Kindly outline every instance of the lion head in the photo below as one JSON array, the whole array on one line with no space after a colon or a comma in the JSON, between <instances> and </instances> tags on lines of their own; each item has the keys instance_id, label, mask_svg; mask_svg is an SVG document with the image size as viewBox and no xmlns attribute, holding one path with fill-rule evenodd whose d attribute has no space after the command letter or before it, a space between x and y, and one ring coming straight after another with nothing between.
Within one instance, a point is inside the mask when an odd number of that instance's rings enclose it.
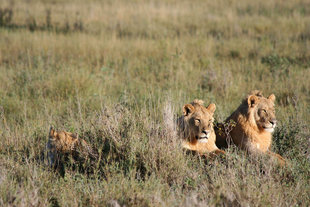
<instances>
[{"instance_id":1,"label":"lion head","mask_svg":"<svg viewBox=\"0 0 310 207\"><path fill-rule=\"evenodd\" d=\"M208 107L203 106L203 101L195 99L192 103L183 105L183 115L179 121L181 121L179 125L182 134L184 139L191 142L195 142L197 141L203 143L207 143L210 139L214 139L215 142L215 135L213 127L213 122L214 120L213 115L216 108L215 104L211 103Z\"/></svg>"},{"instance_id":2,"label":"lion head","mask_svg":"<svg viewBox=\"0 0 310 207\"><path fill-rule=\"evenodd\" d=\"M252 92L244 99L242 103L226 120L224 125L225 133L222 133L221 128L216 130L217 137L216 142L217 146L221 148L225 148L229 146L230 143L233 143L241 149L245 150L251 153L261 152L266 153L278 159L281 165L286 162L280 155L270 152L269 149L272 143L272 133L275 129L277 120L276 119L274 106L275 100L275 95L273 94L269 95L267 98L263 96L261 92L256 90ZM233 126L227 131L225 124L233 122Z\"/></svg>"},{"instance_id":3,"label":"lion head","mask_svg":"<svg viewBox=\"0 0 310 207\"><path fill-rule=\"evenodd\" d=\"M276 126L277 121L276 119L274 105L275 100L275 96L276 95L272 94L266 98L262 95L262 93L258 91L254 91L244 100L244 104L247 108L248 116L250 123L256 125L259 131L263 131L272 133L274 130Z\"/></svg>"}]
</instances>

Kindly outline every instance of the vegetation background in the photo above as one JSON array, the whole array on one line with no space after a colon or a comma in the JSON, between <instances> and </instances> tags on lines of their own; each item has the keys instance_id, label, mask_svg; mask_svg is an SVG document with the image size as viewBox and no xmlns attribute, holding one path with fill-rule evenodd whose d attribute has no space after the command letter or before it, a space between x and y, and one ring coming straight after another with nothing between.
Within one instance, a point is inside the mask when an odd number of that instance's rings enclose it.
<instances>
[{"instance_id":1,"label":"vegetation background","mask_svg":"<svg viewBox=\"0 0 310 207\"><path fill-rule=\"evenodd\" d=\"M246 0L160 0L108 0L104 1L58 0L36 0L20 1L0 0L0 206L210 206L310 206L310 134L309 130L310 114L310 2L306 0L287 1L279 0L250 1ZM172 119L181 114L182 105L196 98L205 100L206 105L213 101L218 106L214 118L222 122L241 102L248 92L255 89L261 89L266 96L273 93L277 96L276 109L279 125L274 135L273 150L279 153L289 161L289 167L281 168L267 157L248 157L231 147L225 158L217 158L208 162L183 152L175 133ZM49 128L52 124L58 129L76 133L99 150L101 160L77 162L69 158L64 177L47 168L43 157Z\"/></svg>"}]
</instances>

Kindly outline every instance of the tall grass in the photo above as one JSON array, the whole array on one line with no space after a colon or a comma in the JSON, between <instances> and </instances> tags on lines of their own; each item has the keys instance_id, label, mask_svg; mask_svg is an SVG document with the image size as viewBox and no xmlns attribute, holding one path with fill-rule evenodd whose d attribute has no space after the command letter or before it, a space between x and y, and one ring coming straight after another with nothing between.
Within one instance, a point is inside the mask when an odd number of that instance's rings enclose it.
<instances>
[{"instance_id":1,"label":"tall grass","mask_svg":"<svg viewBox=\"0 0 310 207\"><path fill-rule=\"evenodd\" d=\"M310 81L310 30L310 4L306 1L199 1L126 1L122 0L112 1L13 1L0 0L0 206L183 206L309 206L309 168ZM254 89L261 89L265 95L276 94L276 108L279 125L274 134L273 150L284 156L289 162L289 167L279 168L275 162L267 157L246 157L235 148L228 149L226 157L207 161L202 158L183 152L175 132L174 120L181 112L182 105L196 98L204 100L206 104L213 102L218 106L215 115L216 121L223 121L240 103L247 93ZM95 161L87 160L79 163L69 158L64 167L65 173L63 178L44 165L45 146L50 125L54 125L58 129L77 133L99 151L100 159Z\"/></svg>"}]
</instances>

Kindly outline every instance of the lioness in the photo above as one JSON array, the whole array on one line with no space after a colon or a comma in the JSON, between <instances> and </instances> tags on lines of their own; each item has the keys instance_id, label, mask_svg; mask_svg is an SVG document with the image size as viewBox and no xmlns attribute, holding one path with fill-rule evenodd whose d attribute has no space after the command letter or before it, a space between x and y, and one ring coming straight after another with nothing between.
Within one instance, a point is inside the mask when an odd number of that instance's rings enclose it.
<instances>
[{"instance_id":1,"label":"lioness","mask_svg":"<svg viewBox=\"0 0 310 207\"><path fill-rule=\"evenodd\" d=\"M178 120L179 134L183 140L182 144L183 148L188 150L197 152L200 154L210 153L211 152L217 154L226 154L215 145L216 136L213 127L213 122L214 120L213 115L216 108L215 104L211 103L208 107L204 107L202 100L195 99L191 104L185 104L183 107L183 114Z\"/></svg>"},{"instance_id":2,"label":"lioness","mask_svg":"<svg viewBox=\"0 0 310 207\"><path fill-rule=\"evenodd\" d=\"M215 129L217 138L216 143L219 148L227 147L227 142L232 142L241 149L245 150L251 153L256 152L267 153L275 157L279 160L279 161L282 166L285 162L284 158L277 154L269 151L272 141L272 133L276 126L277 121L276 119L274 105L276 95L272 94L266 99L259 90L255 90L248 95L243 101L239 107L225 120L225 123L233 122L232 126L233 125L229 131L225 133L223 130L223 126Z\"/></svg>"},{"instance_id":3,"label":"lioness","mask_svg":"<svg viewBox=\"0 0 310 207\"><path fill-rule=\"evenodd\" d=\"M58 168L59 166L57 165L62 165L60 158L61 156L71 154L75 160L76 159L90 157L92 157L91 158L96 156L93 152L92 148L88 144L86 141L78 137L72 133L64 131L57 131L52 127L51 126L48 138L48 142L46 146L47 150L48 164L52 167Z\"/></svg>"}]
</instances>

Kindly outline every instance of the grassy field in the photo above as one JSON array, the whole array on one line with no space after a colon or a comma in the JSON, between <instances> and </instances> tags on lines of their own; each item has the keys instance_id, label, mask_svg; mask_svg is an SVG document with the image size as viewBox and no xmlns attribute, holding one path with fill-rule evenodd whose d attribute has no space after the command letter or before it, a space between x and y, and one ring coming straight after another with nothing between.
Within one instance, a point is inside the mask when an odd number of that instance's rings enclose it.
<instances>
[{"instance_id":1,"label":"grassy field","mask_svg":"<svg viewBox=\"0 0 310 207\"><path fill-rule=\"evenodd\" d=\"M0 0L0 206L207 206L310 206L310 186L310 3L306 0L287 1L277 0L248 1L244 0L196 0L192 1L178 0L132 0L83 1L77 0L37 0L21 1ZM279 124L274 134L273 150L287 159L290 166L282 169L267 157L245 157L243 153L233 148L228 149L226 157L207 162L182 151L171 124L174 118L182 113L182 106L196 98L204 100L206 105L213 102L218 106L214 116L218 122L222 121L236 109L248 92L255 89L263 90L265 97L273 92L276 96L276 111ZM60 176L46 167L43 157L49 128L52 124L58 129L76 133L100 151L100 161L79 163L69 160L65 167L65 177Z\"/></svg>"}]
</instances>

